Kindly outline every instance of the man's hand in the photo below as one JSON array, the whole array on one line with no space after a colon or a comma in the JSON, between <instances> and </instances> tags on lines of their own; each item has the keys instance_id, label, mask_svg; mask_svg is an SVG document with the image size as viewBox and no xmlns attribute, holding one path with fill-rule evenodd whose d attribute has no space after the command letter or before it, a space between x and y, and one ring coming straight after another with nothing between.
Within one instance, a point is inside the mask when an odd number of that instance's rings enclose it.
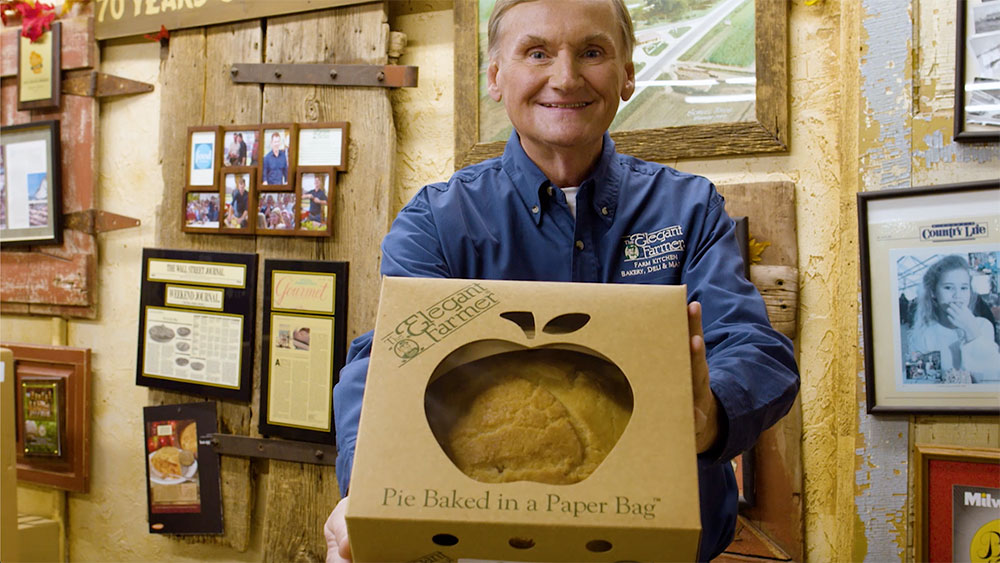
<instances>
[{"instance_id":1,"label":"man's hand","mask_svg":"<svg viewBox=\"0 0 1000 563\"><path fill-rule=\"evenodd\" d=\"M324 534L328 549L326 559L326 563L351 563L351 552L348 537L345 517L348 501L348 497L344 496L338 503L326 521L324 528Z\"/></svg>"},{"instance_id":2,"label":"man's hand","mask_svg":"<svg viewBox=\"0 0 1000 563\"><path fill-rule=\"evenodd\" d=\"M718 437L718 406L717 401L709 386L709 371L706 358L706 351L702 326L701 306L699 302L693 302L688 305L688 314L692 376L692 383L694 398L694 416L696 435L696 449L699 454L705 452L714 445Z\"/></svg>"}]
</instances>

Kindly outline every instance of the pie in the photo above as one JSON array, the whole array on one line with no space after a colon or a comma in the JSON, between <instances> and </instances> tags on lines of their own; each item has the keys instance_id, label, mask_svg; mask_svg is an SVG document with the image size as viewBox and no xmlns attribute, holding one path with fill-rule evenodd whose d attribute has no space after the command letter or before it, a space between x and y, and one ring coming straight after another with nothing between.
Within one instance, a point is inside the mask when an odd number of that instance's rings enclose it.
<instances>
[{"instance_id":1,"label":"pie","mask_svg":"<svg viewBox=\"0 0 1000 563\"><path fill-rule=\"evenodd\" d=\"M155 451L150 460L151 466L164 477L179 477L183 474L179 458L181 450L175 447L169 446L165 446Z\"/></svg>"},{"instance_id":2,"label":"pie","mask_svg":"<svg viewBox=\"0 0 1000 563\"><path fill-rule=\"evenodd\" d=\"M184 428L180 435L180 445L181 449L194 453L197 453L198 441L196 423L192 422Z\"/></svg>"}]
</instances>

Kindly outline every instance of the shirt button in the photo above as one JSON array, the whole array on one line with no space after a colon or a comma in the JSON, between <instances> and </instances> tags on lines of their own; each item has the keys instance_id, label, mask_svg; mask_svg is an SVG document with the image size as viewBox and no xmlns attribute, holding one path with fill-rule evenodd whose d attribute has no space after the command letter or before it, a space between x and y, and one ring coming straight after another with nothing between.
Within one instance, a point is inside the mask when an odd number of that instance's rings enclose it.
<instances>
[{"instance_id":1,"label":"shirt button","mask_svg":"<svg viewBox=\"0 0 1000 563\"><path fill-rule=\"evenodd\" d=\"M538 214L539 212L539 206L535 205L536 206L533 206L531 210L533 214Z\"/></svg>"},{"instance_id":2,"label":"shirt button","mask_svg":"<svg viewBox=\"0 0 1000 563\"><path fill-rule=\"evenodd\" d=\"M584 244L582 240L577 240L575 244L576 248L579 250L583 250L584 248Z\"/></svg>"},{"instance_id":3,"label":"shirt button","mask_svg":"<svg viewBox=\"0 0 1000 563\"><path fill-rule=\"evenodd\" d=\"M602 207L601 211L602 215L607 216L609 212L607 207L605 206L606 207Z\"/></svg>"},{"instance_id":4,"label":"shirt button","mask_svg":"<svg viewBox=\"0 0 1000 563\"><path fill-rule=\"evenodd\" d=\"M550 185L547 189L547 192L549 196L552 196L554 192L554 188Z\"/></svg>"}]
</instances>

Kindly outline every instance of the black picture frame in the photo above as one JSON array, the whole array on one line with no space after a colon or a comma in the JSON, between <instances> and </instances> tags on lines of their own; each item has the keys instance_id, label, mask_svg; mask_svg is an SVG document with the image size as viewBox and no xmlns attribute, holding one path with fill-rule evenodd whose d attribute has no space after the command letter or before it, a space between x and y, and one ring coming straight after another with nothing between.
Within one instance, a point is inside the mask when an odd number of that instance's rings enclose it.
<instances>
[{"instance_id":1,"label":"black picture frame","mask_svg":"<svg viewBox=\"0 0 1000 563\"><path fill-rule=\"evenodd\" d=\"M31 245L58 245L62 243L62 204L60 122L55 119L0 127L0 246ZM39 149L44 151L43 155L36 154Z\"/></svg>"},{"instance_id":2,"label":"black picture frame","mask_svg":"<svg viewBox=\"0 0 1000 563\"><path fill-rule=\"evenodd\" d=\"M347 292L349 264L344 262L285 260L264 260L264 295L260 389L260 433L265 436L329 444L336 444L333 414L332 389L339 379L339 371L344 365L346 349ZM292 376L299 387L309 386L308 397L292 397ZM314 334L326 345L325 349L312 347ZM301 330L305 331L305 342L301 343L295 336ZM295 362L294 372L287 362ZM274 364L285 361L284 366Z\"/></svg>"},{"instance_id":3,"label":"black picture frame","mask_svg":"<svg viewBox=\"0 0 1000 563\"><path fill-rule=\"evenodd\" d=\"M990 105L1000 104L1000 77L987 82L996 86L975 94L970 94L966 85L977 80L978 76L969 76L970 67L975 67L977 56L975 50L970 54L970 41L982 45L989 45L996 41L991 51L1000 51L1000 29L994 29L996 18L1000 16L1000 5L979 0L972 0L974 5L970 7L970 0L958 0L956 20L956 53L954 139L959 142L977 142L1000 141L1000 110L994 111L992 115L995 125L979 124L970 129L968 110L972 96L980 97ZM989 10L992 17L988 18L988 30L976 30L978 17L974 13L979 10Z\"/></svg>"},{"instance_id":4,"label":"black picture frame","mask_svg":"<svg viewBox=\"0 0 1000 563\"><path fill-rule=\"evenodd\" d=\"M257 254L248 254L144 248L143 255L139 321L138 355L135 384L210 397L250 402L252 386L257 267Z\"/></svg>"},{"instance_id":5,"label":"black picture frame","mask_svg":"<svg viewBox=\"0 0 1000 563\"><path fill-rule=\"evenodd\" d=\"M217 409L215 401L143 407L143 452L145 456L148 528L149 533L188 534L223 534L220 461L211 444L211 436L217 432Z\"/></svg>"},{"instance_id":6,"label":"black picture frame","mask_svg":"<svg viewBox=\"0 0 1000 563\"><path fill-rule=\"evenodd\" d=\"M1000 260L1000 180L858 193L857 197L862 295L862 313L867 413L975 414L1000 414L1000 380L993 381L994 374L982 372L992 363L989 359L1000 347L1000 332L994 311L1000 311L999 276L997 264ZM952 352L952 329L946 326L938 332L933 322L937 300L936 290L926 291L924 285L938 286L936 272L962 268L968 267L968 306L975 316L993 324L993 349L983 335L973 338L977 347L962 359ZM985 302L993 319L981 311L980 302ZM923 278L928 271L932 271L931 278Z\"/></svg>"}]
</instances>

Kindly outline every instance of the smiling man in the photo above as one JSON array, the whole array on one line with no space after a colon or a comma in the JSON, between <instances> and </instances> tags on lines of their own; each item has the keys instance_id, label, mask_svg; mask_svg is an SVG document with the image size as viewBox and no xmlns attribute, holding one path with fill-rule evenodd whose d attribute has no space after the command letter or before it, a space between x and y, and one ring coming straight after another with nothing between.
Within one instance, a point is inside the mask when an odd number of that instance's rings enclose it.
<instances>
[{"instance_id":1,"label":"smiling man","mask_svg":"<svg viewBox=\"0 0 1000 563\"><path fill-rule=\"evenodd\" d=\"M761 297L744 276L732 220L724 211L723 199L707 179L617 153L607 132L621 100L628 100L635 88L633 26L623 0L497 0L489 25L488 92L503 107L515 127L502 156L457 171L448 182L426 186L403 208L383 242L382 275L607 283L686 284L688 288L693 390L702 531L699 559L708 560L720 554L733 538L737 508L737 487L729 460L753 445L760 433L786 414L797 394L799 380L791 343L770 327ZM338 448L337 473L344 499L335 508L325 526L329 562L350 557L344 514L372 339L371 331L354 340L334 393Z\"/></svg>"}]
</instances>

